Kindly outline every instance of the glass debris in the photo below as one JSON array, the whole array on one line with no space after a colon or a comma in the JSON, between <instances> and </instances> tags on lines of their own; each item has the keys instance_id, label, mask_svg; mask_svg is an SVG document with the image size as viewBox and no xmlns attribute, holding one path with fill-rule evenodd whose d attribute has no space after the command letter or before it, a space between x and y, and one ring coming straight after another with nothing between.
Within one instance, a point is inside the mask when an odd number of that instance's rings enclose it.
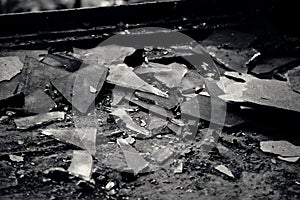
<instances>
[{"instance_id":1,"label":"glass debris","mask_svg":"<svg viewBox=\"0 0 300 200\"><path fill-rule=\"evenodd\" d=\"M288 65L290 65L296 62L296 61L300 59L296 57L281 57L277 58L272 58L264 59L256 64L254 68L251 70L251 74L260 75L260 76L265 75Z\"/></svg>"},{"instance_id":2,"label":"glass debris","mask_svg":"<svg viewBox=\"0 0 300 200\"><path fill-rule=\"evenodd\" d=\"M20 61L25 64L26 60L26 57L28 57L32 58L36 60L38 60L43 57L42 56L47 54L49 52L46 50L25 50L7 49L1 49L0 53L0 57L15 57L13 56L19 57Z\"/></svg>"},{"instance_id":3,"label":"glass debris","mask_svg":"<svg viewBox=\"0 0 300 200\"><path fill-rule=\"evenodd\" d=\"M86 127L84 128L72 128L64 129L66 128L54 129L42 129L41 132L42 134L54 137L54 138L59 140L76 146L80 148L85 150L92 155L96 155L96 139L97 129L93 127Z\"/></svg>"},{"instance_id":4,"label":"glass debris","mask_svg":"<svg viewBox=\"0 0 300 200\"><path fill-rule=\"evenodd\" d=\"M180 103L180 99L176 93L172 91L169 92L169 98L165 98L155 95L143 92L142 92L137 91L133 94L137 97L142 100L151 101L155 104L159 105L169 110L175 107Z\"/></svg>"},{"instance_id":5,"label":"glass debris","mask_svg":"<svg viewBox=\"0 0 300 200\"><path fill-rule=\"evenodd\" d=\"M126 161L127 164L129 169L133 170L134 174L138 174L147 168L149 164L139 153L139 152L135 150L132 146L130 146L126 140L120 138L116 140L119 146L122 150L124 154Z\"/></svg>"},{"instance_id":6,"label":"glass debris","mask_svg":"<svg viewBox=\"0 0 300 200\"><path fill-rule=\"evenodd\" d=\"M294 91L298 93L300 93L300 67L297 67L293 69L288 72L287 75L289 84Z\"/></svg>"},{"instance_id":7,"label":"glass debris","mask_svg":"<svg viewBox=\"0 0 300 200\"><path fill-rule=\"evenodd\" d=\"M111 181L107 183L105 187L105 189L109 191L110 190L111 190L115 187L115 183Z\"/></svg>"},{"instance_id":8,"label":"glass debris","mask_svg":"<svg viewBox=\"0 0 300 200\"><path fill-rule=\"evenodd\" d=\"M176 153L169 148L170 147L164 147L166 148L162 148L155 152L154 152L152 157L158 164L162 164L172 157L172 156Z\"/></svg>"},{"instance_id":9,"label":"glass debris","mask_svg":"<svg viewBox=\"0 0 300 200\"><path fill-rule=\"evenodd\" d=\"M182 115L183 114L188 115L194 117L198 119L203 119L210 122L221 125L224 125L228 127L231 127L244 123L244 120L239 116L232 112L228 108L229 106L224 102L223 101L216 98L212 98L200 95L198 95L198 96L191 99L182 103L181 108Z\"/></svg>"},{"instance_id":10,"label":"glass debris","mask_svg":"<svg viewBox=\"0 0 300 200\"><path fill-rule=\"evenodd\" d=\"M9 81L1 82L0 85L0 102L2 101L6 101L7 99L12 98L18 95L20 93L15 91L20 87L21 78L21 74L18 74ZM1 105L0 105L1 108L3 106Z\"/></svg>"},{"instance_id":11,"label":"glass debris","mask_svg":"<svg viewBox=\"0 0 300 200\"><path fill-rule=\"evenodd\" d=\"M177 163L174 169L174 174L179 174L183 173L183 162L179 161L181 162Z\"/></svg>"},{"instance_id":12,"label":"glass debris","mask_svg":"<svg viewBox=\"0 0 300 200\"><path fill-rule=\"evenodd\" d=\"M198 73L190 70L186 74L183 78L180 87L180 91L183 96L192 98L196 96L200 93L200 90L203 90L205 87L205 81L203 77Z\"/></svg>"},{"instance_id":13,"label":"glass debris","mask_svg":"<svg viewBox=\"0 0 300 200\"><path fill-rule=\"evenodd\" d=\"M161 107L156 105L152 105L139 100L134 99L136 98L131 98L127 96L126 95L125 99L145 109L150 111L151 112L156 114L165 118L171 119L174 118L174 115L169 111Z\"/></svg>"},{"instance_id":14,"label":"glass debris","mask_svg":"<svg viewBox=\"0 0 300 200\"><path fill-rule=\"evenodd\" d=\"M150 120L148 127L149 130L153 131L157 129L159 129L165 126L166 126L167 122L167 119L162 118L155 115L150 115L149 118L149 122Z\"/></svg>"},{"instance_id":15,"label":"glass debris","mask_svg":"<svg viewBox=\"0 0 300 200\"><path fill-rule=\"evenodd\" d=\"M231 171L224 165L220 165L213 167L220 172L232 178L235 178Z\"/></svg>"},{"instance_id":16,"label":"glass debris","mask_svg":"<svg viewBox=\"0 0 300 200\"><path fill-rule=\"evenodd\" d=\"M251 60L253 63L253 58L257 58L258 52L258 51L254 49L236 50L218 48L214 46L207 46L205 47L208 53L219 63L226 68L232 70L243 73L247 73L249 69L250 68L248 66Z\"/></svg>"},{"instance_id":17,"label":"glass debris","mask_svg":"<svg viewBox=\"0 0 300 200\"><path fill-rule=\"evenodd\" d=\"M31 194L31 186L35 186L40 172L44 171L44 181L50 181L46 187L37 187L45 194L51 189L47 198L54 199L66 189L73 198L138 198L145 195L145 198L158 198L171 188L184 191L187 198L214 198L216 193L225 198L249 197L281 199L279 197L296 198L295 180L297 173L296 168L299 156L297 135L290 136L290 130L297 128L297 119L299 111L298 68L294 68L298 61L294 57L299 48L295 45L289 53L289 46L294 44L295 38L284 37L289 43L284 46L270 46L263 48L264 43L251 34L215 27L208 22L193 28L197 34L204 29L203 37L215 30L201 45L188 41L184 44L173 44L169 47L123 47L116 45L100 46L90 49L72 49L64 45L57 47L49 48L49 52L14 51L0 52L0 56L15 56L22 65L22 70L8 80L0 81L0 167L6 170L0 171L0 198L8 195L2 195L23 188L20 197ZM128 40L155 34L144 29L132 33L127 24L114 24L112 28ZM282 141L266 141L269 135L263 136L259 133L272 132L277 126L283 129L274 131L275 137L285 131L289 134L281 135ZM98 40L102 30L87 28L96 35L90 37ZM153 187L162 186L156 194L147 189L150 183ZM269 159L260 159L264 152L276 154ZM273 180L280 188L274 187L264 180ZM90 41L84 44L79 48L85 48L94 44ZM233 179L238 177L235 183L226 179L225 175ZM262 151L253 153L259 143ZM111 33L103 32L103 36L107 38ZM263 116L265 110L273 114ZM186 26L180 26L180 30L186 31ZM168 30L160 35L169 36ZM287 193L281 188L290 188ZM40 130L29 130L38 126ZM79 29L80 35L86 32ZM63 168L48 166L52 164ZM217 175L225 174L223 179ZM182 18L183 22L190 19ZM285 142L291 140L294 144ZM215 60L208 53L209 51Z\"/></svg>"},{"instance_id":18,"label":"glass debris","mask_svg":"<svg viewBox=\"0 0 300 200\"><path fill-rule=\"evenodd\" d=\"M279 155L283 157L300 157L300 146L293 145L293 144L287 141L283 141L264 141L260 142L260 149L264 152L271 153Z\"/></svg>"},{"instance_id":19,"label":"glass debris","mask_svg":"<svg viewBox=\"0 0 300 200\"><path fill-rule=\"evenodd\" d=\"M77 59L71 55L65 54L67 53L56 53L52 54L47 54L44 56L43 57L42 62L49 65L54 67L63 68L67 70L67 71L74 72L78 70L79 70L82 65L83 64L81 60Z\"/></svg>"},{"instance_id":20,"label":"glass debris","mask_svg":"<svg viewBox=\"0 0 300 200\"><path fill-rule=\"evenodd\" d=\"M0 72L1 70L0 77L0 82L4 81L8 81L12 79L11 78L15 76L19 73L20 73L23 67L23 63L20 61L19 57L13 56L15 57L0 57Z\"/></svg>"},{"instance_id":21,"label":"glass debris","mask_svg":"<svg viewBox=\"0 0 300 200\"><path fill-rule=\"evenodd\" d=\"M171 73L172 69L169 65L165 65L157 63L150 62L148 63L137 67L133 70L135 74L141 75L146 74L154 74L159 72L162 73Z\"/></svg>"},{"instance_id":22,"label":"glass debris","mask_svg":"<svg viewBox=\"0 0 300 200\"><path fill-rule=\"evenodd\" d=\"M133 72L131 68L124 64L119 64L121 65L117 65L110 68L109 74L106 80L109 83L113 84L127 88L133 89L150 93L166 98L169 98L168 94L165 93L149 84L140 78Z\"/></svg>"},{"instance_id":23,"label":"glass debris","mask_svg":"<svg viewBox=\"0 0 300 200\"><path fill-rule=\"evenodd\" d=\"M14 120L17 129L23 130L30 129L35 127L44 125L59 121L63 121L65 118L65 112L48 112L50 113L41 114L33 116L26 117L15 119Z\"/></svg>"},{"instance_id":24,"label":"glass debris","mask_svg":"<svg viewBox=\"0 0 300 200\"><path fill-rule=\"evenodd\" d=\"M124 59L128 56L132 54L137 50L131 47L126 47L115 45L109 45L105 46L101 45L103 46L98 46L95 48L85 50L83 49L74 49L74 56L84 61L84 63L91 65L96 65L104 67L104 66L109 67L114 64L118 64L123 63Z\"/></svg>"},{"instance_id":25,"label":"glass debris","mask_svg":"<svg viewBox=\"0 0 300 200\"><path fill-rule=\"evenodd\" d=\"M72 174L81 178L88 181L91 179L92 170L93 166L93 159L91 155L91 154L86 151L81 151L75 150L77 151L73 151L73 157L71 163L71 164L68 169L68 171Z\"/></svg>"},{"instance_id":26,"label":"glass debris","mask_svg":"<svg viewBox=\"0 0 300 200\"><path fill-rule=\"evenodd\" d=\"M115 86L112 92L112 101L111 105L114 106L118 105L127 94L127 92L128 91L128 93L133 93L131 92L119 86Z\"/></svg>"},{"instance_id":27,"label":"glass debris","mask_svg":"<svg viewBox=\"0 0 300 200\"><path fill-rule=\"evenodd\" d=\"M95 65L91 65L81 69L76 72L64 77L53 80L51 82L58 91L80 112L85 114L88 110L101 90L107 75L108 69L104 67L100 67ZM92 93L90 87L96 89L96 93L92 88Z\"/></svg>"},{"instance_id":28,"label":"glass debris","mask_svg":"<svg viewBox=\"0 0 300 200\"><path fill-rule=\"evenodd\" d=\"M63 77L71 73L59 68L51 67L42 63L35 59L28 57L26 57L24 67L21 74L22 76L22 81L23 87L18 86L20 87L19 91L23 92L26 96L27 95L39 89L45 89L45 86L50 83L50 80L57 78Z\"/></svg>"},{"instance_id":29,"label":"glass debris","mask_svg":"<svg viewBox=\"0 0 300 200\"><path fill-rule=\"evenodd\" d=\"M300 157L286 157L278 156L278 159L288 162L294 163L298 161L300 158Z\"/></svg>"},{"instance_id":30,"label":"glass debris","mask_svg":"<svg viewBox=\"0 0 300 200\"><path fill-rule=\"evenodd\" d=\"M237 73L232 72L228 73L235 77L241 77L245 82L237 82L229 79L225 77L221 77L221 80L217 83L222 90L226 94L218 96L223 100L232 102L241 103L251 103L259 105L265 106L292 111L300 112L300 94L296 93L290 88L286 82L279 81L275 80L269 80L259 79L254 77L250 75L244 74L240 75Z\"/></svg>"},{"instance_id":31,"label":"glass debris","mask_svg":"<svg viewBox=\"0 0 300 200\"><path fill-rule=\"evenodd\" d=\"M122 121L125 123L126 128L127 128L137 133L136 137L142 137L142 138L146 137L150 137L151 135L150 131L142 127L133 121L129 114L128 114L124 108L115 108L117 109L112 109L114 110L110 113L113 115L117 117ZM118 122L118 119L117 120Z\"/></svg>"},{"instance_id":32,"label":"glass debris","mask_svg":"<svg viewBox=\"0 0 300 200\"><path fill-rule=\"evenodd\" d=\"M25 102L23 108L26 112L39 114L48 112L53 108L57 105L56 104L42 89L39 89L34 92L29 94L30 95L25 96Z\"/></svg>"},{"instance_id":33,"label":"glass debris","mask_svg":"<svg viewBox=\"0 0 300 200\"><path fill-rule=\"evenodd\" d=\"M184 65L176 63L171 63L173 64L167 65L171 70L166 72L167 71L159 71L154 74L154 77L159 81L165 85L169 88L172 88L179 87L182 80L182 79L187 72L188 71L186 67Z\"/></svg>"}]
</instances>

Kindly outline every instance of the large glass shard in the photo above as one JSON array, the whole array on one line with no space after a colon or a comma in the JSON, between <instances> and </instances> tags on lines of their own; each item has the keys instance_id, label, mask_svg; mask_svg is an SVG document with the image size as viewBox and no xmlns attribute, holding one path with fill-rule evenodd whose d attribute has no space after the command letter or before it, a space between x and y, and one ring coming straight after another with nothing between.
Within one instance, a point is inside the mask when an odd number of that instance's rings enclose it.
<instances>
[{"instance_id":1,"label":"large glass shard","mask_svg":"<svg viewBox=\"0 0 300 200\"><path fill-rule=\"evenodd\" d=\"M91 65L81 69L78 71L65 77L64 77L50 81L58 91L73 105L76 109L82 113L86 113L92 104L99 93L104 83L107 73L108 69L104 67L100 67L95 65ZM91 86L96 89L96 92L91 92L90 89Z\"/></svg>"},{"instance_id":2,"label":"large glass shard","mask_svg":"<svg viewBox=\"0 0 300 200\"><path fill-rule=\"evenodd\" d=\"M134 53L136 49L135 49L131 47L124 47L116 45L108 45L106 46L98 46L94 48L85 50L81 49L74 49L75 55L75 57L77 53L77 57L82 60L87 64L92 64L100 66L105 66L110 67L110 65L115 64L123 63L124 59L128 56Z\"/></svg>"},{"instance_id":3,"label":"large glass shard","mask_svg":"<svg viewBox=\"0 0 300 200\"><path fill-rule=\"evenodd\" d=\"M93 163L93 159L91 155L86 151L81 151L75 150L77 151L73 151L73 157L71 163L71 164L68 169L68 170L70 173L83 179L89 181L91 178Z\"/></svg>"},{"instance_id":4,"label":"large glass shard","mask_svg":"<svg viewBox=\"0 0 300 200\"><path fill-rule=\"evenodd\" d=\"M65 112L49 112L49 113L26 117L22 118L14 119L15 124L17 129L24 130L36 127L59 121L63 121L65 118Z\"/></svg>"},{"instance_id":5,"label":"large glass shard","mask_svg":"<svg viewBox=\"0 0 300 200\"><path fill-rule=\"evenodd\" d=\"M42 130L42 134L54 137L54 138L67 143L74 145L78 147L86 150L89 154L94 155L96 154L96 139L97 129L95 128L90 127L88 128L72 128L64 129L66 128L52 129L44 129Z\"/></svg>"},{"instance_id":6,"label":"large glass shard","mask_svg":"<svg viewBox=\"0 0 300 200\"><path fill-rule=\"evenodd\" d=\"M19 73L20 73L23 67L23 64L18 57L14 56L10 57L0 57L0 69L1 73L0 74L0 82L4 81L8 81Z\"/></svg>"},{"instance_id":7,"label":"large glass shard","mask_svg":"<svg viewBox=\"0 0 300 200\"><path fill-rule=\"evenodd\" d=\"M150 131L140 126L134 122L130 116L126 111L124 108L116 108L115 110L114 108L111 114L117 117L123 122L125 123L126 128L127 128L137 133L138 133L137 137L149 137L151 136Z\"/></svg>"},{"instance_id":8,"label":"large glass shard","mask_svg":"<svg viewBox=\"0 0 300 200\"><path fill-rule=\"evenodd\" d=\"M121 65L117 65L110 68L109 74L106 80L109 83L124 87L142 91L154 94L162 97L169 98L168 94L165 93L149 84L140 78L133 72L131 68L124 64L119 64Z\"/></svg>"},{"instance_id":9,"label":"large glass shard","mask_svg":"<svg viewBox=\"0 0 300 200\"><path fill-rule=\"evenodd\" d=\"M139 153L139 152L135 150L132 146L128 144L126 140L124 139L119 138L118 140L117 138L117 142L119 146L122 150L124 154L126 161L127 164L129 169L133 170L134 174L137 174L141 172L147 168L149 164Z\"/></svg>"}]
</instances>

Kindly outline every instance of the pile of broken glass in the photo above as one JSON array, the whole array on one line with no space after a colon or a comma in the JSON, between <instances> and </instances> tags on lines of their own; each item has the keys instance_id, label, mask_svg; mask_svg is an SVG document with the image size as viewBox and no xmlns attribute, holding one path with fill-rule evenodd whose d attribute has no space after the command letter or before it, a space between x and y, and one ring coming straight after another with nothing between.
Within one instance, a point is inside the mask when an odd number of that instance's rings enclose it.
<instances>
[{"instance_id":1,"label":"pile of broken glass","mask_svg":"<svg viewBox=\"0 0 300 200\"><path fill-rule=\"evenodd\" d=\"M73 49L73 52L59 52L51 53L39 50L1 50L0 55L0 109L2 117L9 117L14 121L16 130L26 130L39 129L41 134L49 136L82 149L74 150L72 162L68 170L70 173L90 181L93 167L93 159L99 160L112 168L136 174L146 173L167 166L173 167L175 172L182 171L182 156L190 152L194 141L198 134L206 132L206 136L198 144L208 151L213 148L222 129L236 127L247 121L242 114L244 110L266 108L296 113L300 112L300 95L299 80L300 74L299 57L286 57L264 58L259 51L250 46L256 37L248 34L229 30L215 32L200 44L192 45L183 51L173 48L146 47L142 50L114 44L96 47L91 49ZM185 61L178 59L183 53ZM298 159L299 153L291 156Z\"/></svg>"}]
</instances>

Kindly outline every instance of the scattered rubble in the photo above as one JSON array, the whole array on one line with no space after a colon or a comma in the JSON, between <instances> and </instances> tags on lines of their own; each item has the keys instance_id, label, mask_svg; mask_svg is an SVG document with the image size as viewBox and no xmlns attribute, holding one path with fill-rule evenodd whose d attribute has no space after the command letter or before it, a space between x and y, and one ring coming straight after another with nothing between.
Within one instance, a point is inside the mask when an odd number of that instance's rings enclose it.
<instances>
[{"instance_id":1,"label":"scattered rubble","mask_svg":"<svg viewBox=\"0 0 300 200\"><path fill-rule=\"evenodd\" d=\"M222 65L228 69L244 73L248 72L248 65L256 59L260 54L256 49L249 48L250 44L256 40L256 36L251 34L227 29L221 30L216 31L207 37L202 43L202 44L206 50L218 63Z\"/></svg>"},{"instance_id":2,"label":"scattered rubble","mask_svg":"<svg viewBox=\"0 0 300 200\"><path fill-rule=\"evenodd\" d=\"M86 191L93 191L95 190L95 186L93 181L80 180L75 184L78 186L83 190Z\"/></svg>"},{"instance_id":3,"label":"scattered rubble","mask_svg":"<svg viewBox=\"0 0 300 200\"><path fill-rule=\"evenodd\" d=\"M108 167L115 169L119 171L125 171L126 173L126 170L128 167L124 154L122 150L117 143L118 142L106 142L108 141L104 139L106 138L101 138L105 141L101 142L97 142L96 149L97 150L96 153L95 158L100 161Z\"/></svg>"},{"instance_id":4,"label":"scattered rubble","mask_svg":"<svg viewBox=\"0 0 300 200\"><path fill-rule=\"evenodd\" d=\"M185 57L189 62L193 64L193 69L194 69L202 76L210 80L218 80L220 75L220 68L217 67L217 66L211 57L207 52L203 46L199 44L198 44L190 50L196 54L191 57Z\"/></svg>"},{"instance_id":5,"label":"scattered rubble","mask_svg":"<svg viewBox=\"0 0 300 200\"><path fill-rule=\"evenodd\" d=\"M269 172L264 174L248 172L247 171L243 171L241 175L242 177L242 184L243 184L247 185L248 191L251 194L247 194L247 197L253 198L259 194L261 194L264 196L270 196L270 198L278 198L278 197L275 190L272 189L272 186L267 184L268 179L266 178L270 176ZM275 191L275 195L274 193Z\"/></svg>"},{"instance_id":6,"label":"scattered rubble","mask_svg":"<svg viewBox=\"0 0 300 200\"><path fill-rule=\"evenodd\" d=\"M79 113L74 113L74 115L72 115L72 119L76 128L84 128L82 129L89 128L96 128L98 124L97 115L94 109L93 111L92 111L88 113L83 115Z\"/></svg>"},{"instance_id":7,"label":"scattered rubble","mask_svg":"<svg viewBox=\"0 0 300 200\"><path fill-rule=\"evenodd\" d=\"M22 118L14 119L15 124L17 129L24 130L30 129L35 127L52 123L58 121L63 121L65 118L65 113L63 112L49 112L49 113L26 117Z\"/></svg>"}]
</instances>

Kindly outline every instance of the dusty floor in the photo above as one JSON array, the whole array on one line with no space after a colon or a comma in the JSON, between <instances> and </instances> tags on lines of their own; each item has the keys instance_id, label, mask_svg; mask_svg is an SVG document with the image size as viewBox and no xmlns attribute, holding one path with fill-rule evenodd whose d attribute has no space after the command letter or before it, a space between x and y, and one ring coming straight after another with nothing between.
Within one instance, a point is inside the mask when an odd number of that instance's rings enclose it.
<instances>
[{"instance_id":1,"label":"dusty floor","mask_svg":"<svg viewBox=\"0 0 300 200\"><path fill-rule=\"evenodd\" d=\"M299 163L289 163L277 159L272 155L265 155L259 148L259 141L273 138L269 136L265 136L255 131L250 131L243 128L237 131L230 131L222 133L217 148L206 155L197 146L197 141L206 136L198 134L196 140L189 144L189 151L182 157L183 163L183 173L175 175L171 168L167 167L154 172L133 177L131 174L121 173L102 164L100 160L96 161L93 177L95 181L94 188L76 186L79 179L74 178L70 180L66 174L53 174L50 181L44 182L43 172L52 167L58 167L67 168L71 161L73 147L57 141L49 137L40 135L39 131L29 131L21 132L8 129L13 127L11 121L1 122L1 187L0 194L2 199L59 199L63 198L108 199L192 199L298 199L300 194L299 176L300 178ZM235 178L231 178L217 171L212 167L218 164L224 164L230 168ZM24 156L24 162L14 162L9 159L10 154ZM105 185L110 181L117 183L113 193L104 189ZM105 122L107 115L100 119ZM56 126L66 126L63 122ZM159 144L161 139L157 139Z\"/></svg>"}]
</instances>

